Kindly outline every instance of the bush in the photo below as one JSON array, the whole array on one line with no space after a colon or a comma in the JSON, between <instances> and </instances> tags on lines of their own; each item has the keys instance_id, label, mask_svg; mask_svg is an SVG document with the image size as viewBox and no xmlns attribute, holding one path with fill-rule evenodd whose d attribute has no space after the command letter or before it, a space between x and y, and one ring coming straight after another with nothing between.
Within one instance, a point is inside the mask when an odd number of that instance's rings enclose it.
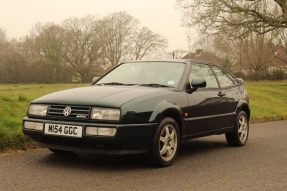
<instances>
[{"instance_id":1,"label":"bush","mask_svg":"<svg viewBox=\"0 0 287 191\"><path fill-rule=\"evenodd\" d=\"M246 77L248 80L256 81L261 80L268 80L269 77L267 76L269 75L267 71L251 71L253 72L249 72Z\"/></svg>"},{"instance_id":2,"label":"bush","mask_svg":"<svg viewBox=\"0 0 287 191\"><path fill-rule=\"evenodd\" d=\"M0 150L3 150L8 148L26 150L28 148L29 140L27 137L22 134L13 135L9 135L0 133Z\"/></svg>"},{"instance_id":3,"label":"bush","mask_svg":"<svg viewBox=\"0 0 287 191\"><path fill-rule=\"evenodd\" d=\"M246 78L246 76L243 72L239 71L237 72L233 72L233 76L234 74L237 78L241 78L245 80Z\"/></svg>"},{"instance_id":4,"label":"bush","mask_svg":"<svg viewBox=\"0 0 287 191\"><path fill-rule=\"evenodd\" d=\"M269 77L271 78L268 80L282 80L287 79L287 75L285 71L281 70L274 70L270 75Z\"/></svg>"},{"instance_id":5,"label":"bush","mask_svg":"<svg viewBox=\"0 0 287 191\"><path fill-rule=\"evenodd\" d=\"M21 94L18 98L19 103L20 102L27 101L27 97L22 95Z\"/></svg>"},{"instance_id":6,"label":"bush","mask_svg":"<svg viewBox=\"0 0 287 191\"><path fill-rule=\"evenodd\" d=\"M244 78L244 79L256 81L261 80L283 80L287 79L287 75L285 71L278 69L276 70L271 71L273 72L263 71L253 71L248 73Z\"/></svg>"},{"instance_id":7,"label":"bush","mask_svg":"<svg viewBox=\"0 0 287 191\"><path fill-rule=\"evenodd\" d=\"M12 99L8 97L3 97L2 100L6 102L13 102L13 99Z\"/></svg>"}]
</instances>

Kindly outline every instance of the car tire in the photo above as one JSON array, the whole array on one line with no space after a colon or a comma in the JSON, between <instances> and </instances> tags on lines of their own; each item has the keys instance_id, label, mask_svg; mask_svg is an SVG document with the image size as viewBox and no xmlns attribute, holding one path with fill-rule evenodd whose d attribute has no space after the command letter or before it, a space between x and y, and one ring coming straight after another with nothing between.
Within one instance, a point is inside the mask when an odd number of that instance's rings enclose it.
<instances>
[{"instance_id":1,"label":"car tire","mask_svg":"<svg viewBox=\"0 0 287 191\"><path fill-rule=\"evenodd\" d=\"M247 115L245 111L240 111L237 116L236 123L232 132L229 132L225 134L226 139L227 143L231 146L244 146L246 143L248 139L249 133L249 121Z\"/></svg>"},{"instance_id":2,"label":"car tire","mask_svg":"<svg viewBox=\"0 0 287 191\"><path fill-rule=\"evenodd\" d=\"M178 125L174 119L169 117L165 117L160 123L155 133L152 145L149 152L149 157L151 160L152 164L158 167L165 167L171 165L174 161L177 155L180 142L180 137Z\"/></svg>"},{"instance_id":3,"label":"car tire","mask_svg":"<svg viewBox=\"0 0 287 191\"><path fill-rule=\"evenodd\" d=\"M71 151L67 151L55 149L49 148L50 151L57 155L62 156L68 156L77 155L75 153Z\"/></svg>"}]
</instances>

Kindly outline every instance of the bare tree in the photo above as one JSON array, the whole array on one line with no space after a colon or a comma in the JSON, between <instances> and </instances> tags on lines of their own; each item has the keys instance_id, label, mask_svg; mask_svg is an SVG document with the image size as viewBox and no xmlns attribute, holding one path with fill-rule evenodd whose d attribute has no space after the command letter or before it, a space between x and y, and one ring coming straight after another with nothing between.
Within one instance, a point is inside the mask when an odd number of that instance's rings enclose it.
<instances>
[{"instance_id":1,"label":"bare tree","mask_svg":"<svg viewBox=\"0 0 287 191\"><path fill-rule=\"evenodd\" d=\"M232 69L237 72L241 71L250 72L258 71L256 72L265 72L272 63L274 63L275 56L272 51L272 44L271 40L272 36L267 34L263 35L259 35L252 33L247 37L240 39L229 40L223 39L216 35L206 37L205 35L201 36L195 44L195 47L202 49L213 54L222 59L222 66L228 70Z\"/></svg>"},{"instance_id":2,"label":"bare tree","mask_svg":"<svg viewBox=\"0 0 287 191\"><path fill-rule=\"evenodd\" d=\"M26 79L25 78L24 76L26 63L24 58L19 49L19 47L20 43L16 40L15 39L9 40L6 37L6 36L5 32L0 29L0 82L10 83L13 82L21 82Z\"/></svg>"},{"instance_id":3,"label":"bare tree","mask_svg":"<svg viewBox=\"0 0 287 191\"><path fill-rule=\"evenodd\" d=\"M281 61L282 65L287 65L287 29L280 29L276 31L273 31L272 34L273 37L272 42L274 43L270 44L272 49L273 54L277 59Z\"/></svg>"},{"instance_id":4,"label":"bare tree","mask_svg":"<svg viewBox=\"0 0 287 191\"><path fill-rule=\"evenodd\" d=\"M26 64L25 59L19 50L19 43L15 40L10 40L3 43L3 41L2 41L0 49L0 82L10 83L14 82L19 83L17 82L22 82L25 78L25 68Z\"/></svg>"},{"instance_id":5,"label":"bare tree","mask_svg":"<svg viewBox=\"0 0 287 191\"><path fill-rule=\"evenodd\" d=\"M0 42L1 44L6 41L7 41L6 34L0 27Z\"/></svg>"},{"instance_id":6,"label":"bare tree","mask_svg":"<svg viewBox=\"0 0 287 191\"><path fill-rule=\"evenodd\" d=\"M216 51L221 48L225 48L225 51L229 57L239 63L241 67L243 65L251 70L263 70L267 68L266 64L270 64L270 60L279 59L284 63L287 63L287 57L285 56L287 53L286 33L287 27L287 0L215 0L177 0L184 13L184 22L187 27L198 27L201 36L208 37L212 39L218 39L217 42L221 47L217 47ZM279 54L278 47L284 47L285 49L283 56Z\"/></svg>"},{"instance_id":7,"label":"bare tree","mask_svg":"<svg viewBox=\"0 0 287 191\"><path fill-rule=\"evenodd\" d=\"M273 56L269 41L263 36L253 35L254 36L249 36L249 37L239 41L238 43L240 43L239 46L241 46L241 59L240 57L243 66L250 71L258 72L262 71L266 71L268 67L274 59L274 54Z\"/></svg>"},{"instance_id":8,"label":"bare tree","mask_svg":"<svg viewBox=\"0 0 287 191\"><path fill-rule=\"evenodd\" d=\"M94 76L99 75L107 68L116 65L125 58L139 59L158 51L166 46L167 42L164 38L144 27L139 29L138 20L124 12L118 12L99 19L93 16L88 16L81 18L71 18L66 20L60 25L52 23L40 24L36 24L27 36L19 40L7 40L4 32L0 29L0 82L37 82L41 83L46 82L71 82L72 79L76 79L81 82L89 82Z\"/></svg>"},{"instance_id":9,"label":"bare tree","mask_svg":"<svg viewBox=\"0 0 287 191\"><path fill-rule=\"evenodd\" d=\"M132 42L132 36L135 32L138 24L138 20L124 12L117 12L107 16L102 19L101 20L100 25L102 28L102 38L104 39L106 47L105 48L105 52L104 52L106 60L111 66L115 66L120 63L124 56L129 52L129 48Z\"/></svg>"},{"instance_id":10,"label":"bare tree","mask_svg":"<svg viewBox=\"0 0 287 191\"><path fill-rule=\"evenodd\" d=\"M43 68L45 68L46 74L49 79L48 81L55 82L64 82L68 76L65 70L65 64L63 58L63 37L64 31L62 27L58 25L52 23L48 23L44 25L38 24L36 25L33 31L31 31L30 40L26 39L26 43L33 42L32 47L28 48L29 52L33 54L32 59L36 62L43 65Z\"/></svg>"},{"instance_id":11,"label":"bare tree","mask_svg":"<svg viewBox=\"0 0 287 191\"><path fill-rule=\"evenodd\" d=\"M264 34L278 29L287 28L287 0L242 0L238 1L224 0L177 0L179 4L184 10L187 26L192 26L196 25L200 27L201 31L208 34L219 34L226 37L226 36L235 38L248 36L252 32L259 34Z\"/></svg>"},{"instance_id":12,"label":"bare tree","mask_svg":"<svg viewBox=\"0 0 287 191\"><path fill-rule=\"evenodd\" d=\"M64 42L63 55L66 63L71 72L75 75L80 77L80 79L84 82L90 81L96 73L102 66L104 60L103 56L106 45L104 39L102 30L103 30L102 26L98 25L100 24L96 18L91 16L88 16L83 18L72 18L67 20L63 22L64 34Z\"/></svg>"},{"instance_id":13,"label":"bare tree","mask_svg":"<svg viewBox=\"0 0 287 191\"><path fill-rule=\"evenodd\" d=\"M0 30L0 82L3 81L4 81L5 77L4 78L5 72L4 60L3 57L5 53L4 52L5 48L6 50L7 45L7 41L5 32L1 29Z\"/></svg>"},{"instance_id":14,"label":"bare tree","mask_svg":"<svg viewBox=\"0 0 287 191\"><path fill-rule=\"evenodd\" d=\"M134 42L133 46L131 46L132 59L135 60L140 60L151 52L155 53L156 52L167 47L167 40L158 34L155 33L150 30L146 27L144 27L139 30L139 31L135 33L134 38Z\"/></svg>"}]
</instances>

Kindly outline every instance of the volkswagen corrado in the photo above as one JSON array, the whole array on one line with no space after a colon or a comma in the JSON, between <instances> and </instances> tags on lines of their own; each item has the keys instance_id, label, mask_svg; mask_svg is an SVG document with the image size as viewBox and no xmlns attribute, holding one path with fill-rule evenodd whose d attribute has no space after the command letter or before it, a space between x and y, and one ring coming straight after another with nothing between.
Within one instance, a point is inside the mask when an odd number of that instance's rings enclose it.
<instances>
[{"instance_id":1,"label":"volkswagen corrado","mask_svg":"<svg viewBox=\"0 0 287 191\"><path fill-rule=\"evenodd\" d=\"M165 61L138 61L122 63L105 74L101 77L94 80L91 86L60 91L39 98L33 101L28 108L27 115L23 120L23 132L39 143L57 154L85 153L108 154L127 154L146 153L154 164L161 166L168 166L174 162L181 144L191 139L206 136L218 134L225 134L228 145L235 146L244 146L248 140L250 112L248 101L248 96L241 79L238 79L215 64L203 61L193 60L167 60Z\"/></svg>"}]
</instances>

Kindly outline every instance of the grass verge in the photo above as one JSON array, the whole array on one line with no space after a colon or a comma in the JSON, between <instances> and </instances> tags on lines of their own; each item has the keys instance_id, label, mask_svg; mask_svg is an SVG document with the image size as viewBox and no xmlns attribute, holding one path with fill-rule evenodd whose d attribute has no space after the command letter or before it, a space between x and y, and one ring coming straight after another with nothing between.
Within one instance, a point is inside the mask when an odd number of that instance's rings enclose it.
<instances>
[{"instance_id":1,"label":"grass verge","mask_svg":"<svg viewBox=\"0 0 287 191\"><path fill-rule=\"evenodd\" d=\"M74 87L84 86L86 85L70 84L55 84L51 85L43 84L17 85L13 85L3 84L0 87L0 146L0 150L8 149L20 149L25 150L32 146L30 139L23 135L21 127L22 125L22 118L26 115L26 111L29 104L32 100L43 95L53 92Z\"/></svg>"},{"instance_id":2,"label":"grass verge","mask_svg":"<svg viewBox=\"0 0 287 191\"><path fill-rule=\"evenodd\" d=\"M246 82L245 85L247 89L249 96L250 100L251 116L251 122L261 122L279 120L287 119L287 81L277 82L271 82L265 81L267 82Z\"/></svg>"}]
</instances>

